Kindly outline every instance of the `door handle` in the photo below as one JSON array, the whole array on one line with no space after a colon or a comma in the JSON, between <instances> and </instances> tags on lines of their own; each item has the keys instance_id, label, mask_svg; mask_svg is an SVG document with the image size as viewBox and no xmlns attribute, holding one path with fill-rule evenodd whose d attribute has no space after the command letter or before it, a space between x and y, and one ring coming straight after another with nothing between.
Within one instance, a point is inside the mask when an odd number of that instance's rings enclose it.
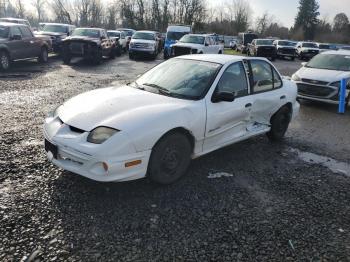
<instances>
[{"instance_id":1,"label":"door handle","mask_svg":"<svg viewBox=\"0 0 350 262\"><path fill-rule=\"evenodd\" d=\"M284 95L280 97L281 100L286 99L286 96Z\"/></svg>"},{"instance_id":2,"label":"door handle","mask_svg":"<svg viewBox=\"0 0 350 262\"><path fill-rule=\"evenodd\" d=\"M245 106L245 108L248 108L252 106L252 104L251 103L247 103Z\"/></svg>"}]
</instances>

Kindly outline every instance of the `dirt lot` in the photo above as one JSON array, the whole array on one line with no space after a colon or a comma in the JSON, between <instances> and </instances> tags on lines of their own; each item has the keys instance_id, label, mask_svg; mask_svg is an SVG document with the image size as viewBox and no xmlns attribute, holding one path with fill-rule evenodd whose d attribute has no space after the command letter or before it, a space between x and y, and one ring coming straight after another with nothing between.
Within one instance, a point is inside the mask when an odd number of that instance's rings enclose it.
<instances>
[{"instance_id":1,"label":"dirt lot","mask_svg":"<svg viewBox=\"0 0 350 262\"><path fill-rule=\"evenodd\" d=\"M66 66L57 58L51 57L49 64L43 66L31 61L16 63L10 73L0 73L0 261L147 261L151 260L172 261L350 261L350 110L344 115L337 115L337 107L316 103L302 102L300 115L291 126L283 143L273 144L262 136L222 149L194 161L186 177L177 183L166 187L154 185L146 179L120 184L101 184L61 170L50 164L46 159L43 147L42 124L46 113L67 99L82 92L110 85L126 83L162 60L150 61L131 61L125 55L114 60L107 60L99 66L94 66L75 60L71 66ZM284 75L292 75L300 66L300 61L276 61L276 65Z\"/></svg>"}]
</instances>

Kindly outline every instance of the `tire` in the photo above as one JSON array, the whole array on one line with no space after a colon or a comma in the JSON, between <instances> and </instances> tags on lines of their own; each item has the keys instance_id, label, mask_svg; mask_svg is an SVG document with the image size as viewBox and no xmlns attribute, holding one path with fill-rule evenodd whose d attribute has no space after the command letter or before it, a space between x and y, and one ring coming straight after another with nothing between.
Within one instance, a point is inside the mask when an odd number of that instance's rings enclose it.
<instances>
[{"instance_id":1,"label":"tire","mask_svg":"<svg viewBox=\"0 0 350 262\"><path fill-rule=\"evenodd\" d=\"M116 55L116 51L115 48L112 48L110 52L110 54L109 58L111 59L115 59Z\"/></svg>"},{"instance_id":2,"label":"tire","mask_svg":"<svg viewBox=\"0 0 350 262\"><path fill-rule=\"evenodd\" d=\"M221 49L218 54L222 54L222 53Z\"/></svg>"},{"instance_id":3,"label":"tire","mask_svg":"<svg viewBox=\"0 0 350 262\"><path fill-rule=\"evenodd\" d=\"M93 58L93 63L97 65L100 64L101 64L103 56L102 54L102 50L100 49L98 49L97 52Z\"/></svg>"},{"instance_id":4,"label":"tire","mask_svg":"<svg viewBox=\"0 0 350 262\"><path fill-rule=\"evenodd\" d=\"M62 55L63 63L67 65L69 65L71 61L71 57L72 58L69 52L65 51L62 53Z\"/></svg>"},{"instance_id":5,"label":"tire","mask_svg":"<svg viewBox=\"0 0 350 262\"><path fill-rule=\"evenodd\" d=\"M190 163L191 159L192 148L189 139L184 135L180 133L170 133L159 140L153 148L152 151L148 168L148 175L151 180L156 183L165 185L173 183L176 181L186 173Z\"/></svg>"},{"instance_id":6,"label":"tire","mask_svg":"<svg viewBox=\"0 0 350 262\"><path fill-rule=\"evenodd\" d=\"M289 124L291 120L291 113L292 113L288 107L284 106L272 116L271 121L271 129L267 134L268 138L272 141L281 141L283 138L289 126Z\"/></svg>"},{"instance_id":7,"label":"tire","mask_svg":"<svg viewBox=\"0 0 350 262\"><path fill-rule=\"evenodd\" d=\"M291 57L291 61L295 61L295 57Z\"/></svg>"},{"instance_id":8,"label":"tire","mask_svg":"<svg viewBox=\"0 0 350 262\"><path fill-rule=\"evenodd\" d=\"M9 69L10 67L11 62L10 59L9 54L5 51L0 51L0 69L1 71L5 71Z\"/></svg>"},{"instance_id":9,"label":"tire","mask_svg":"<svg viewBox=\"0 0 350 262\"><path fill-rule=\"evenodd\" d=\"M118 57L120 57L122 53L121 47L119 46L115 48L115 50L114 54Z\"/></svg>"},{"instance_id":10,"label":"tire","mask_svg":"<svg viewBox=\"0 0 350 262\"><path fill-rule=\"evenodd\" d=\"M40 53L39 57L38 58L38 62L41 63L47 63L48 61L48 51L46 47L42 47Z\"/></svg>"},{"instance_id":11,"label":"tire","mask_svg":"<svg viewBox=\"0 0 350 262\"><path fill-rule=\"evenodd\" d=\"M134 55L130 53L129 54L129 59L133 60L134 59Z\"/></svg>"}]
</instances>

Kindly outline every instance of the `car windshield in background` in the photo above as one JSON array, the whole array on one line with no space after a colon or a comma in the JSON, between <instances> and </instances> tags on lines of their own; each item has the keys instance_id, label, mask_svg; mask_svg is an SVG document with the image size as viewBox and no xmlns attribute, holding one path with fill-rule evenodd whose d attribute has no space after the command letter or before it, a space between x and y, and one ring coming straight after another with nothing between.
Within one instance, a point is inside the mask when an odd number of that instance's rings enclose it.
<instances>
[{"instance_id":1,"label":"car windshield in background","mask_svg":"<svg viewBox=\"0 0 350 262\"><path fill-rule=\"evenodd\" d=\"M167 95L180 98L196 100L202 97L208 90L218 71L222 66L219 64L195 60L181 59L175 58L162 63L146 73L135 81L137 87L143 86L147 91L147 86L156 89L161 94Z\"/></svg>"},{"instance_id":2,"label":"car windshield in background","mask_svg":"<svg viewBox=\"0 0 350 262\"><path fill-rule=\"evenodd\" d=\"M341 71L350 71L350 56L343 55L325 54L320 54L322 55L315 56L306 66L306 67L311 68L323 69Z\"/></svg>"},{"instance_id":3,"label":"car windshield in background","mask_svg":"<svg viewBox=\"0 0 350 262\"><path fill-rule=\"evenodd\" d=\"M129 30L123 30L126 34L128 36L132 37L133 35L133 31Z\"/></svg>"},{"instance_id":4,"label":"car windshield in background","mask_svg":"<svg viewBox=\"0 0 350 262\"><path fill-rule=\"evenodd\" d=\"M279 40L278 45L284 46L288 46L292 47L296 45L295 44L294 42L284 41L280 41Z\"/></svg>"},{"instance_id":5,"label":"car windshield in background","mask_svg":"<svg viewBox=\"0 0 350 262\"><path fill-rule=\"evenodd\" d=\"M8 27L0 26L0 38L8 38L9 33L9 29Z\"/></svg>"},{"instance_id":6,"label":"car windshield in background","mask_svg":"<svg viewBox=\"0 0 350 262\"><path fill-rule=\"evenodd\" d=\"M273 45L273 41L275 40L256 40L256 44L259 45Z\"/></svg>"},{"instance_id":7,"label":"car windshield in background","mask_svg":"<svg viewBox=\"0 0 350 262\"><path fill-rule=\"evenodd\" d=\"M182 37L179 41L179 42L184 43L203 44L204 44L204 39L206 39L202 36L188 35L186 35Z\"/></svg>"},{"instance_id":8,"label":"car windshield in background","mask_svg":"<svg viewBox=\"0 0 350 262\"><path fill-rule=\"evenodd\" d=\"M331 49L331 46L329 45L325 45L323 44L318 46L320 47L318 48L327 50Z\"/></svg>"},{"instance_id":9,"label":"car windshield in background","mask_svg":"<svg viewBox=\"0 0 350 262\"><path fill-rule=\"evenodd\" d=\"M120 33L116 32L107 32L107 35L110 37L119 37L120 39Z\"/></svg>"},{"instance_id":10,"label":"car windshield in background","mask_svg":"<svg viewBox=\"0 0 350 262\"><path fill-rule=\"evenodd\" d=\"M303 42L302 47L311 48L318 48L318 46L314 43L304 43Z\"/></svg>"},{"instance_id":11,"label":"car windshield in background","mask_svg":"<svg viewBox=\"0 0 350 262\"><path fill-rule=\"evenodd\" d=\"M167 32L167 39L172 40L177 40L182 39L180 38L187 34L188 33L182 32Z\"/></svg>"},{"instance_id":12,"label":"car windshield in background","mask_svg":"<svg viewBox=\"0 0 350 262\"><path fill-rule=\"evenodd\" d=\"M67 28L66 26L56 25L51 25L47 24L43 26L42 31L49 32L66 33L67 33Z\"/></svg>"},{"instance_id":13,"label":"car windshield in background","mask_svg":"<svg viewBox=\"0 0 350 262\"><path fill-rule=\"evenodd\" d=\"M151 40L155 40L155 37L153 33L137 32L131 37L134 39L138 39Z\"/></svg>"},{"instance_id":14,"label":"car windshield in background","mask_svg":"<svg viewBox=\"0 0 350 262\"><path fill-rule=\"evenodd\" d=\"M84 36L94 38L98 38L100 37L100 33L99 30L95 29L75 29L72 34L72 36Z\"/></svg>"}]
</instances>

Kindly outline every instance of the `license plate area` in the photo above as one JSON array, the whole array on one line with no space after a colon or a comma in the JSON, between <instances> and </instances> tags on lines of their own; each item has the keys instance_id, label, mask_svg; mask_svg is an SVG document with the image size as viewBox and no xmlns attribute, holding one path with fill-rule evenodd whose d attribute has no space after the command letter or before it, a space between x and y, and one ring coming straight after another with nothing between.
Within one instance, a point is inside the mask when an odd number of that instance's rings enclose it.
<instances>
[{"instance_id":1,"label":"license plate area","mask_svg":"<svg viewBox=\"0 0 350 262\"><path fill-rule=\"evenodd\" d=\"M47 140L45 138L45 151L47 152L51 152L53 156L53 158L57 159L58 155L58 147Z\"/></svg>"}]
</instances>

